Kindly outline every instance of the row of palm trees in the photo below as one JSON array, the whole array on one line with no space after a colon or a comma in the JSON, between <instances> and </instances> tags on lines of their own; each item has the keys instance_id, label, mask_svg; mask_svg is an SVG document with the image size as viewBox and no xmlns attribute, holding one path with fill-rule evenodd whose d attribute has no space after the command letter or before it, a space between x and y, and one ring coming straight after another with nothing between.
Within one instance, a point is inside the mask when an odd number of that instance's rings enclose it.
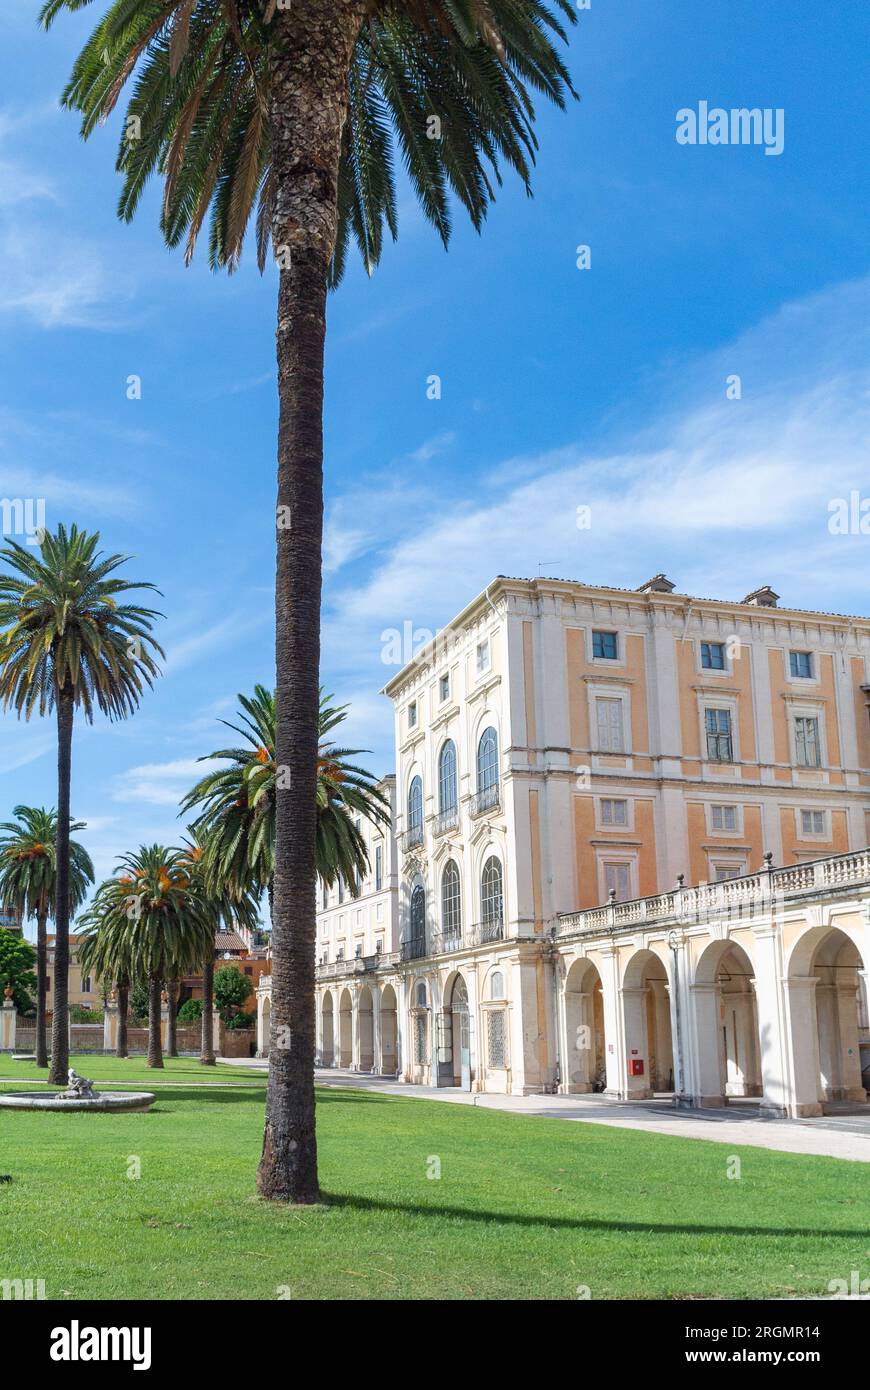
<instances>
[{"instance_id":1,"label":"row of palm trees","mask_svg":"<svg viewBox=\"0 0 870 1390\"><path fill-rule=\"evenodd\" d=\"M70 833L86 827L69 819L73 720L77 711L90 721L98 708L112 720L128 716L158 671L155 657L163 654L151 631L158 611L118 600L136 589L155 589L150 583L125 580L116 573L127 557L101 554L98 536L61 525L34 550L11 541L0 553L8 568L0 573L0 699L26 717L54 713L58 729L58 810L16 806L15 819L0 828L0 898L37 922L37 1062L45 1066L46 932L50 917L55 925L54 994L50 1080L63 1084L68 1068L69 924L94 879L92 861ZM284 769L276 761L276 695L258 684L252 697L240 695L239 723L226 723L242 743L203 756L222 765L202 778L183 799L181 810L194 818L182 847L144 846L121 857L116 875L101 884L79 924L81 967L116 988L121 1018L118 1043L125 1045L128 995L133 981L147 979L149 991L149 1066L163 1066L160 1039L161 990L185 974L202 971L204 980L202 1061L213 1065L212 1008L215 933L221 924L255 925L259 900L267 893L272 904L275 877L277 808ZM338 747L330 736L347 713L320 692L315 796L317 871L329 886L340 876L353 892L369 866L359 816L386 824L390 807L369 773L350 761L360 750Z\"/></svg>"}]
</instances>

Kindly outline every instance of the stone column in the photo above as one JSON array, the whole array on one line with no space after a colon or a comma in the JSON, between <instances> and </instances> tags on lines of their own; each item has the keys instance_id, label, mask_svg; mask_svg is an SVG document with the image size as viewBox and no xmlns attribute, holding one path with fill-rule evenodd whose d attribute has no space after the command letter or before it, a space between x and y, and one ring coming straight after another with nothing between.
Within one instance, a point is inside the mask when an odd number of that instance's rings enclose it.
<instances>
[{"instance_id":1,"label":"stone column","mask_svg":"<svg viewBox=\"0 0 870 1390\"><path fill-rule=\"evenodd\" d=\"M119 1009L116 997L111 996L105 1001L104 1012L104 1025L103 1048L105 1053L113 1053L117 1050L119 1015Z\"/></svg>"},{"instance_id":2,"label":"stone column","mask_svg":"<svg viewBox=\"0 0 870 1390\"><path fill-rule=\"evenodd\" d=\"M381 991L378 985L373 984L370 990L372 1001L372 1073L381 1076L383 1069L381 1022Z\"/></svg>"},{"instance_id":3,"label":"stone column","mask_svg":"<svg viewBox=\"0 0 870 1390\"><path fill-rule=\"evenodd\" d=\"M4 997L0 1014L0 1052L13 1052L15 1048L17 1012L10 990L9 994Z\"/></svg>"},{"instance_id":4,"label":"stone column","mask_svg":"<svg viewBox=\"0 0 870 1390\"><path fill-rule=\"evenodd\" d=\"M854 986L842 984L836 987L835 1007L838 1026L839 1050L839 1086L837 1098L847 1101L864 1102L868 1096L862 1082L859 1042L858 989Z\"/></svg>"},{"instance_id":5,"label":"stone column","mask_svg":"<svg viewBox=\"0 0 870 1390\"><path fill-rule=\"evenodd\" d=\"M814 1011L811 1026L802 1024L799 1030L789 1007L790 990L784 978L779 928L772 923L754 928L755 950L755 990L757 1003L762 1095L760 1113L768 1118L780 1118L798 1113L821 1113L795 1111L795 1039L803 1037L805 1030L816 1038Z\"/></svg>"},{"instance_id":6,"label":"stone column","mask_svg":"<svg viewBox=\"0 0 870 1390\"><path fill-rule=\"evenodd\" d=\"M596 961L601 979L604 1026L604 1043L606 1082L606 1094L612 1097L625 1098L624 1078L627 1067L625 1059L624 1031L622 1026L618 982L618 960L614 947L605 947Z\"/></svg>"},{"instance_id":7,"label":"stone column","mask_svg":"<svg viewBox=\"0 0 870 1390\"><path fill-rule=\"evenodd\" d=\"M818 1037L820 1084L824 1092L824 1097L829 1100L838 1099L841 1087L841 1048L838 1024L838 991L835 983L819 978L815 991L816 1014Z\"/></svg>"},{"instance_id":8,"label":"stone column","mask_svg":"<svg viewBox=\"0 0 870 1390\"><path fill-rule=\"evenodd\" d=\"M361 1068L361 1038L360 1015L360 988L355 983L351 990L352 1012L352 1040L351 1071L359 1072Z\"/></svg>"},{"instance_id":9,"label":"stone column","mask_svg":"<svg viewBox=\"0 0 870 1390\"><path fill-rule=\"evenodd\" d=\"M786 1113L794 1117L820 1116L824 1113L821 1095L821 1068L815 996L817 977L792 977L785 982L785 990L788 1024L789 1058L789 1081L783 1090ZM764 1061L765 1016L759 999L759 1023ZM768 1081L763 1065L764 1097L768 1097Z\"/></svg>"},{"instance_id":10,"label":"stone column","mask_svg":"<svg viewBox=\"0 0 870 1390\"><path fill-rule=\"evenodd\" d=\"M715 982L695 983L691 988L692 1012L694 1031L694 1062L691 1104L696 1107L722 1107L725 1103L725 1079L721 1042L721 986Z\"/></svg>"},{"instance_id":11,"label":"stone column","mask_svg":"<svg viewBox=\"0 0 870 1390\"><path fill-rule=\"evenodd\" d=\"M650 1061L647 1034L647 988L643 986L620 988L619 995L624 1032L622 1086L624 1099L649 1099L653 1093L653 1083L650 1074ZM643 1064L643 1072L639 1075L631 1075L631 1063L639 1061Z\"/></svg>"},{"instance_id":12,"label":"stone column","mask_svg":"<svg viewBox=\"0 0 870 1390\"><path fill-rule=\"evenodd\" d=\"M219 1010L213 1009L213 1050L216 1057L222 1055L223 1043L222 1030L223 1024Z\"/></svg>"}]
</instances>

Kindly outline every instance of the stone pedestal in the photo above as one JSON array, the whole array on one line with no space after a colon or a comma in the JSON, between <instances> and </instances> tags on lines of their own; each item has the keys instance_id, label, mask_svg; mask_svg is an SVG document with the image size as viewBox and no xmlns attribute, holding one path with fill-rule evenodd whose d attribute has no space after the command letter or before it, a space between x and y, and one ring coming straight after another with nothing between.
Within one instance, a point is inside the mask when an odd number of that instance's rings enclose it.
<instances>
[{"instance_id":1,"label":"stone pedestal","mask_svg":"<svg viewBox=\"0 0 870 1390\"><path fill-rule=\"evenodd\" d=\"M16 1028L17 1013L15 1004L11 998L4 998L0 1012L0 1051L7 1051L11 1052L15 1050Z\"/></svg>"},{"instance_id":2,"label":"stone pedestal","mask_svg":"<svg viewBox=\"0 0 870 1390\"><path fill-rule=\"evenodd\" d=\"M104 1011L104 1025L103 1046L105 1053L113 1053L117 1050L119 1015L119 1008L116 1000L106 999Z\"/></svg>"}]
</instances>

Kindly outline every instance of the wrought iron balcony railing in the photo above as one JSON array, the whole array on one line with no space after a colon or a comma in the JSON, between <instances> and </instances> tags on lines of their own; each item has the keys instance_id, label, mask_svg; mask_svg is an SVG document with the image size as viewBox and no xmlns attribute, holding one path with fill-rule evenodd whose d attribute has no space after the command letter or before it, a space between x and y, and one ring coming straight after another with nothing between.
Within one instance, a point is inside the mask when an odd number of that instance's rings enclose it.
<instances>
[{"instance_id":1,"label":"wrought iron balcony railing","mask_svg":"<svg viewBox=\"0 0 870 1390\"><path fill-rule=\"evenodd\" d=\"M471 806L471 816L477 816L500 805L500 787L497 783L478 792L472 797Z\"/></svg>"}]
</instances>

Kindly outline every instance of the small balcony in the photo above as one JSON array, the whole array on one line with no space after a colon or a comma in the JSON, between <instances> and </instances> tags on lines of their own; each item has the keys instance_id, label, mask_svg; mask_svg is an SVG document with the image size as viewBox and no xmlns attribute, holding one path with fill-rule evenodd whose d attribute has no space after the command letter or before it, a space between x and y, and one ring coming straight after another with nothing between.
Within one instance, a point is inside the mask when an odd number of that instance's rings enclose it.
<instances>
[{"instance_id":1,"label":"small balcony","mask_svg":"<svg viewBox=\"0 0 870 1390\"><path fill-rule=\"evenodd\" d=\"M399 954L401 962L424 958L427 954L425 936L418 936L400 943L400 950Z\"/></svg>"},{"instance_id":2,"label":"small balcony","mask_svg":"<svg viewBox=\"0 0 870 1390\"><path fill-rule=\"evenodd\" d=\"M500 806L500 783L496 783L474 794L471 801L470 814L475 817Z\"/></svg>"},{"instance_id":3,"label":"small balcony","mask_svg":"<svg viewBox=\"0 0 870 1390\"><path fill-rule=\"evenodd\" d=\"M474 925L470 930L468 945L480 945L504 939L504 924L502 918L485 921Z\"/></svg>"},{"instance_id":4,"label":"small balcony","mask_svg":"<svg viewBox=\"0 0 870 1390\"><path fill-rule=\"evenodd\" d=\"M431 951L431 955L439 955L455 953L463 948L463 937L461 929L455 929L448 932L438 932L433 934Z\"/></svg>"},{"instance_id":5,"label":"small balcony","mask_svg":"<svg viewBox=\"0 0 870 1390\"><path fill-rule=\"evenodd\" d=\"M433 828L433 832L436 836L440 836L450 830L456 829L459 824L459 815L457 806L446 811L442 812L436 817Z\"/></svg>"},{"instance_id":6,"label":"small balcony","mask_svg":"<svg viewBox=\"0 0 870 1390\"><path fill-rule=\"evenodd\" d=\"M423 826L419 824L410 827L401 837L402 851L407 853L414 848L423 844L424 837Z\"/></svg>"}]
</instances>

